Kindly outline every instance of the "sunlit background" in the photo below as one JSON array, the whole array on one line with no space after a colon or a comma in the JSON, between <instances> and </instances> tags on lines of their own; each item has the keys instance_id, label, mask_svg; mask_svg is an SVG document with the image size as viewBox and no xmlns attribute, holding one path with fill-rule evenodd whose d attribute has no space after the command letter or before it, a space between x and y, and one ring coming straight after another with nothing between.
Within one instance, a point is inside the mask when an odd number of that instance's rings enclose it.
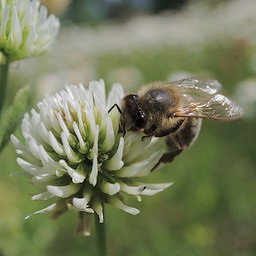
<instances>
[{"instance_id":1,"label":"sunlit background","mask_svg":"<svg viewBox=\"0 0 256 256\"><path fill-rule=\"evenodd\" d=\"M134 256L139 255L202 255L213 256L217 255L248 256L256 255L256 63L256 0L250 0L119 0L42 0L49 10L59 16L62 22L60 34L57 41L47 54L24 61L14 63L11 68L10 95L25 84L29 84L32 88L34 97L31 101L31 107L46 94L50 94L63 88L66 84L82 82L86 85L90 80L103 78L109 88L113 82L120 82L127 92L134 92L143 84L153 81L170 81L191 76L205 76L217 79L223 84L223 93L238 102L246 110L243 119L229 123L210 121L204 121L200 136L195 144L171 163L152 174L151 180L162 182L174 181L174 185L163 192L153 197L144 197L142 203L136 203L141 212L138 216L133 216L111 207L106 206L106 219L107 237L110 255ZM18 171L13 148L10 144L0 156L1 169L0 190L0 256L30 255L38 256L49 255L95 255L95 243L94 230L92 225L92 236L88 238L74 236L78 216L72 212L65 214L57 221L50 220L47 215L37 215L25 221L24 217L30 213L47 206L45 201L32 202L30 198L36 189L20 176L10 177L10 173Z\"/></svg>"}]
</instances>

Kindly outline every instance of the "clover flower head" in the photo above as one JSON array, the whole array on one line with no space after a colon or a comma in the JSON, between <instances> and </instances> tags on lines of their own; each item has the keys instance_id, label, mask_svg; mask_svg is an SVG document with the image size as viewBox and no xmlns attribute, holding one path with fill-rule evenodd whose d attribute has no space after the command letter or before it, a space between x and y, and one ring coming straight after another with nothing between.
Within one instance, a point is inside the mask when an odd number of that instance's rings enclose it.
<instances>
[{"instance_id":1,"label":"clover flower head","mask_svg":"<svg viewBox=\"0 0 256 256\"><path fill-rule=\"evenodd\" d=\"M0 54L2 63L7 60L12 61L40 54L46 50L53 42L57 36L60 24L58 19L53 15L47 16L47 11L46 7L40 5L39 0L0 0L0 20L1 24L0 29Z\"/></svg>"},{"instance_id":2,"label":"clover flower head","mask_svg":"<svg viewBox=\"0 0 256 256\"><path fill-rule=\"evenodd\" d=\"M115 104L119 104L123 96L123 90L120 84L114 84L106 98L104 81L92 81L87 90L80 84L79 86L71 85L52 96L47 96L37 104L37 109L32 109L30 114L26 113L22 122L23 143L12 134L11 139L19 156L16 161L30 178L32 183L40 189L40 193L32 196L32 200L42 200L55 199L55 203L32 214L51 212L51 218L56 218L68 210L80 212L81 220L78 226L78 231L84 234L88 234L86 217L92 213L97 213L100 222L104 222L103 204L107 203L134 215L138 214L139 210L124 203L123 194L131 195L140 201L142 195L153 195L167 188L172 183L156 184L148 184L141 181L143 177L148 176L162 155L162 138L150 137L142 140L143 132L127 132L124 137L119 131L119 124L120 114L115 108L108 113L109 109Z\"/></svg>"}]
</instances>

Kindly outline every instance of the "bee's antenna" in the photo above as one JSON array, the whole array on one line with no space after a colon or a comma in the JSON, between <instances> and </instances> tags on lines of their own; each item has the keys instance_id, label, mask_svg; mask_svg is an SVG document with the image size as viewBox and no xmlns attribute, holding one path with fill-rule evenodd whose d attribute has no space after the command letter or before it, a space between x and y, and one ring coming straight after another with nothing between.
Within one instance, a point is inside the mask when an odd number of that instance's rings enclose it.
<instances>
[{"instance_id":1,"label":"bee's antenna","mask_svg":"<svg viewBox=\"0 0 256 256\"><path fill-rule=\"evenodd\" d=\"M116 107L119 113L122 114L122 111L120 107L115 103L108 111L109 114L115 107Z\"/></svg>"},{"instance_id":2,"label":"bee's antenna","mask_svg":"<svg viewBox=\"0 0 256 256\"><path fill-rule=\"evenodd\" d=\"M118 105L118 104L115 103L108 111L109 114L115 107L116 107L119 113L122 114L123 114L123 113L121 109ZM125 123L121 121L120 126L122 133L123 131L123 137L126 133L125 126Z\"/></svg>"}]
</instances>

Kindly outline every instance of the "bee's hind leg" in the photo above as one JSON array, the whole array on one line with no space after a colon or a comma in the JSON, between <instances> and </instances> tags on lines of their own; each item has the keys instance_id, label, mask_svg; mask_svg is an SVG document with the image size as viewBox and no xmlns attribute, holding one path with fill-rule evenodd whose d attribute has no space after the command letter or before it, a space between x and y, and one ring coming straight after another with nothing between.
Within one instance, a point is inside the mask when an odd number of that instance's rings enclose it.
<instances>
[{"instance_id":1,"label":"bee's hind leg","mask_svg":"<svg viewBox=\"0 0 256 256\"><path fill-rule=\"evenodd\" d=\"M151 171L155 170L161 163L169 163L173 161L173 159L183 151L183 149L180 149L175 151L164 153L158 162L153 168Z\"/></svg>"}]
</instances>

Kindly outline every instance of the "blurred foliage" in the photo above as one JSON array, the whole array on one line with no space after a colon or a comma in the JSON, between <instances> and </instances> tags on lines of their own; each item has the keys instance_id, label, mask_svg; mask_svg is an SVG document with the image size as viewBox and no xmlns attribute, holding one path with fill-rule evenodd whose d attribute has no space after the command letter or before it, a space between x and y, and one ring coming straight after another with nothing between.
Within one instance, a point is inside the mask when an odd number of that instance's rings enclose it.
<instances>
[{"instance_id":1,"label":"blurred foliage","mask_svg":"<svg viewBox=\"0 0 256 256\"><path fill-rule=\"evenodd\" d=\"M158 13L162 11L171 10L176 10L182 8L189 0L134 0L100 0L96 1L90 0L76 0L71 2L70 7L63 18L66 19L70 19L77 23L85 22L92 23L98 23L110 19L119 19L123 20L131 17L138 14L143 14Z\"/></svg>"},{"instance_id":2,"label":"blurred foliage","mask_svg":"<svg viewBox=\"0 0 256 256\"><path fill-rule=\"evenodd\" d=\"M256 224L255 220L256 212L256 202L255 198L256 190L256 157L255 136L256 118L244 119L229 123L209 121L204 121L200 135L196 143L171 163L152 173L150 180L162 182L174 181L174 185L158 195L151 197L144 197L142 203L136 203L141 212L138 216L132 216L107 206L106 211L106 223L109 255L136 256L162 255L193 256L203 255L212 256L226 255L239 256L251 256L256 255ZM24 217L28 214L42 208L49 203L39 202L32 202L29 198L35 190L23 177L15 176L10 178L9 174L19 170L15 160L16 155L10 144L0 156L1 166L1 174L0 197L1 204L0 223L0 255L8 256L25 255L43 256L64 255L95 255L95 246L94 229L92 224L92 236L87 238L74 236L77 216L72 212L66 214L57 221L50 220L44 215L35 216L28 220L24 221ZM109 76L109 71L132 66L140 72L140 78L135 82L134 87L125 88L126 92L133 91L143 83L159 80L166 81L171 74L177 71L185 71L200 76L209 76L217 79L225 85L223 90L226 95L234 95L237 83L255 75L255 71L251 66L251 54L256 50L242 41L224 41L220 43L214 42L204 45L196 50L180 46L174 47L159 47L152 50L142 49L133 52L116 54L106 54L86 60L94 66L98 78L105 78L108 84L114 82L113 77ZM16 77L12 82L18 81Z\"/></svg>"}]
</instances>

